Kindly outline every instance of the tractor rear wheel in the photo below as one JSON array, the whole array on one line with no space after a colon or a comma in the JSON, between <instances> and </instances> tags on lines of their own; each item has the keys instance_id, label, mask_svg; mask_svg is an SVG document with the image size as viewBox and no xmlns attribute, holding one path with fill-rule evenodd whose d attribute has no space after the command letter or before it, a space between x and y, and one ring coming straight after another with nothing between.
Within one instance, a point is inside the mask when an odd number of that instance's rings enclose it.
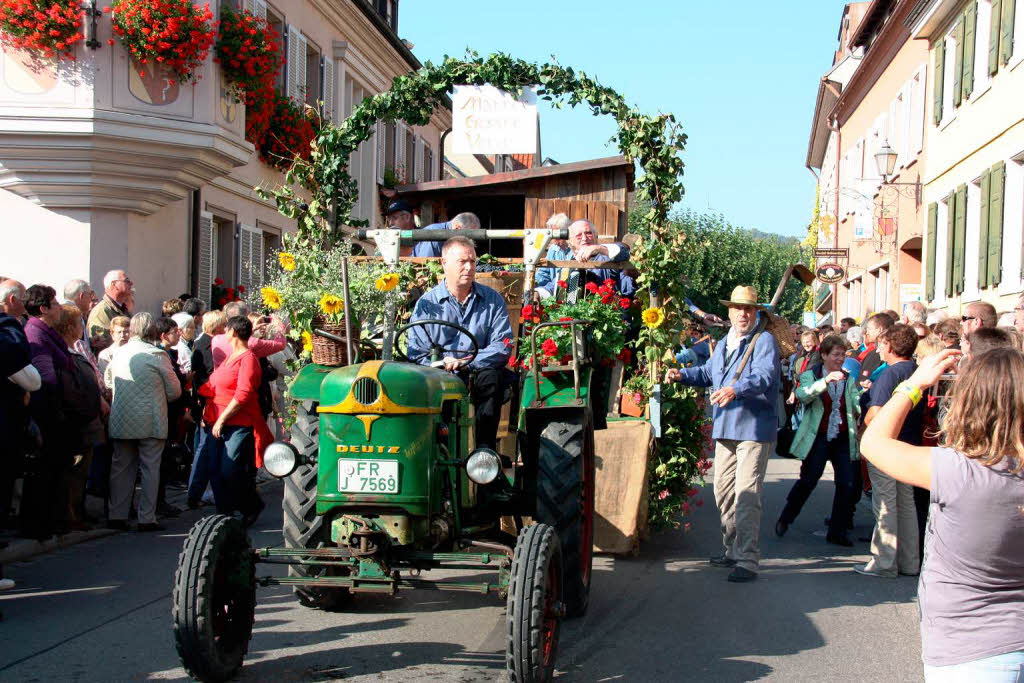
<instances>
[{"instance_id":1,"label":"tractor rear wheel","mask_svg":"<svg viewBox=\"0 0 1024 683\"><path fill-rule=\"evenodd\" d=\"M192 677L204 682L229 680L240 669L252 634L255 611L255 562L244 526L239 520L223 515L213 515L202 519L192 527L179 557L172 597L172 610L176 648L186 672Z\"/></svg>"},{"instance_id":2,"label":"tractor rear wheel","mask_svg":"<svg viewBox=\"0 0 1024 683\"><path fill-rule=\"evenodd\" d=\"M521 530L516 544L511 569L506 615L506 634L507 638L506 661L510 679L515 683L530 683L552 680L563 608L561 602L562 569L558 535L553 528L545 524L535 524Z\"/></svg>"},{"instance_id":3,"label":"tractor rear wheel","mask_svg":"<svg viewBox=\"0 0 1024 683\"><path fill-rule=\"evenodd\" d=\"M578 617L585 613L589 599L593 553L594 483L594 448L592 424L584 415L567 417L547 423L541 431L539 441L536 520L552 526L557 531L561 544L564 575L564 597L567 617Z\"/></svg>"},{"instance_id":4,"label":"tractor rear wheel","mask_svg":"<svg viewBox=\"0 0 1024 683\"><path fill-rule=\"evenodd\" d=\"M290 476L284 479L283 510L283 539L286 548L318 548L329 544L328 529L323 526L323 518L316 513L317 480L318 470L316 465L300 464ZM314 401L305 401L296 406L296 420L291 429L291 442L299 451L302 456L316 456L319 445L319 419ZM294 590L299 601L304 606L329 611L338 610L346 606L351 600L351 594L347 589L302 587L296 586ZM309 577L328 574L328 568L294 564L288 566L288 575L292 577Z\"/></svg>"}]
</instances>

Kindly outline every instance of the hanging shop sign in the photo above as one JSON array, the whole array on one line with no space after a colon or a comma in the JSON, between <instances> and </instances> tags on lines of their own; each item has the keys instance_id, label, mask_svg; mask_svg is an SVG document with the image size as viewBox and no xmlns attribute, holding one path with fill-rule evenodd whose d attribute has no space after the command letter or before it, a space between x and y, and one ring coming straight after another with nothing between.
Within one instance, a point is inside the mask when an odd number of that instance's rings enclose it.
<instances>
[{"instance_id":1,"label":"hanging shop sign","mask_svg":"<svg viewBox=\"0 0 1024 683\"><path fill-rule=\"evenodd\" d=\"M849 258L849 248L816 248L813 252L814 259L832 262L840 260L845 260Z\"/></svg>"},{"instance_id":2,"label":"hanging shop sign","mask_svg":"<svg viewBox=\"0 0 1024 683\"><path fill-rule=\"evenodd\" d=\"M846 277L845 269L840 265L836 263L826 263L819 266L816 270L816 278L820 281L827 284L834 284L842 281Z\"/></svg>"},{"instance_id":3,"label":"hanging shop sign","mask_svg":"<svg viewBox=\"0 0 1024 683\"><path fill-rule=\"evenodd\" d=\"M453 88L452 102L453 122L452 139L454 152L458 154L533 154L537 152L538 117L536 92L526 87L518 98L507 92L490 85L476 86L458 85Z\"/></svg>"}]
</instances>

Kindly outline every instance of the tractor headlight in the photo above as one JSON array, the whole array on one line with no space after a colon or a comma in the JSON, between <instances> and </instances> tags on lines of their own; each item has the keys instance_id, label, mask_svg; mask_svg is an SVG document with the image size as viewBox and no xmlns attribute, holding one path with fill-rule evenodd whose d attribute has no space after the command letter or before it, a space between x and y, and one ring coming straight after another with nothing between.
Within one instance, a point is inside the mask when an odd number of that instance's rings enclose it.
<instances>
[{"instance_id":1,"label":"tractor headlight","mask_svg":"<svg viewBox=\"0 0 1024 683\"><path fill-rule=\"evenodd\" d=\"M295 470L299 463L299 455L296 448L290 443L278 441L268 446L264 453L264 468L272 475L279 478L287 477Z\"/></svg>"},{"instance_id":2,"label":"tractor headlight","mask_svg":"<svg viewBox=\"0 0 1024 683\"><path fill-rule=\"evenodd\" d=\"M501 470L501 463L500 458L496 452L490 449L484 448L479 448L471 453L466 462L466 470L468 475L471 480L478 484L488 484L494 481L497 477Z\"/></svg>"}]
</instances>

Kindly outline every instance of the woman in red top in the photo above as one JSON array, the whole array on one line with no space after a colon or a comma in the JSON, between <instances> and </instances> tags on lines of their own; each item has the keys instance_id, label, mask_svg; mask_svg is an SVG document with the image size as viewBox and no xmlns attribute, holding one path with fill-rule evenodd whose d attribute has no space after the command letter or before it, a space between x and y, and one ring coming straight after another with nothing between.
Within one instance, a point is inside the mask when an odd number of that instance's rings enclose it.
<instances>
[{"instance_id":1,"label":"woman in red top","mask_svg":"<svg viewBox=\"0 0 1024 683\"><path fill-rule=\"evenodd\" d=\"M218 512L229 515L239 510L247 526L255 522L264 505L255 488L255 470L263 449L271 440L258 403L258 392L261 376L259 362L248 348L248 340L252 333L252 324L245 316L235 316L227 320L225 334L231 345L231 354L218 367L200 390L201 395L208 397L203 415L206 448L209 448L210 477Z\"/></svg>"}]
</instances>

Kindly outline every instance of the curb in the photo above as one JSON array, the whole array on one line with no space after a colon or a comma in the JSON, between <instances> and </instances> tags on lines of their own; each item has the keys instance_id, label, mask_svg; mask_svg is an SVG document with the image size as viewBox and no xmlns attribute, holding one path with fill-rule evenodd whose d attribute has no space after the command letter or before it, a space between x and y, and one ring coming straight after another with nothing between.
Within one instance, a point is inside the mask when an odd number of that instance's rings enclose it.
<instances>
[{"instance_id":1,"label":"curb","mask_svg":"<svg viewBox=\"0 0 1024 683\"><path fill-rule=\"evenodd\" d=\"M38 555L50 552L61 548L68 547L87 541L119 533L117 530L102 528L88 531L75 531L62 536L53 537L42 542L32 539L14 538L7 547L0 551L0 565L22 561Z\"/></svg>"}]
</instances>

